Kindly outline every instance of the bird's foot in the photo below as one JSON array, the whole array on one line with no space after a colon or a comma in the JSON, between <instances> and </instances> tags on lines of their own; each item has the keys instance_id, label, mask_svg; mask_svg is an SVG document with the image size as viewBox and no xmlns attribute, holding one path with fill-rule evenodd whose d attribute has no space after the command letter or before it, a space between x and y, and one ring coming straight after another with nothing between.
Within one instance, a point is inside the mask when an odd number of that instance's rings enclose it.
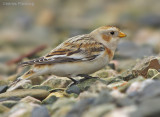
<instances>
[{"instance_id":1,"label":"bird's foot","mask_svg":"<svg viewBox=\"0 0 160 117\"><path fill-rule=\"evenodd\" d=\"M82 80L94 78L99 78L97 77L93 77L89 75L85 74L80 74L76 76L79 76L84 78L80 80Z\"/></svg>"},{"instance_id":2,"label":"bird's foot","mask_svg":"<svg viewBox=\"0 0 160 117\"><path fill-rule=\"evenodd\" d=\"M80 80L76 80L70 77L68 77L68 78L74 82L71 84L77 84L81 81Z\"/></svg>"},{"instance_id":3,"label":"bird's foot","mask_svg":"<svg viewBox=\"0 0 160 117\"><path fill-rule=\"evenodd\" d=\"M78 80L72 79L74 78L68 77L68 78L74 82L70 84L70 86L81 83L82 82L88 79L97 78L99 77L93 77L86 74L80 74L76 76L84 77L82 79Z\"/></svg>"}]
</instances>

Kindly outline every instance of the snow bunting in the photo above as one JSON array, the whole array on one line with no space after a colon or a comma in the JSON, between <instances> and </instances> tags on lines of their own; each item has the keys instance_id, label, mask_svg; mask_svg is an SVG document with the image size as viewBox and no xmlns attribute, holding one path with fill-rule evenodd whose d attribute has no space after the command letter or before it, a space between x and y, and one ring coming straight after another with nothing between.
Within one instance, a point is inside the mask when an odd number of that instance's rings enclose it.
<instances>
[{"instance_id":1,"label":"snow bunting","mask_svg":"<svg viewBox=\"0 0 160 117\"><path fill-rule=\"evenodd\" d=\"M79 35L68 39L54 49L46 55L42 57L30 61L24 62L23 61L22 65L33 65L32 69L31 69L26 73L17 79L19 80L32 78L40 75L51 74L58 76L65 77L67 77L73 81L76 82L75 78L74 80L73 78L77 76L84 76L84 77L88 74L94 73L95 72L101 69L106 66L113 57L119 40L119 38L125 37L127 35L122 32L117 27L109 26L103 26L94 30L90 33L89 34Z\"/></svg>"}]
</instances>

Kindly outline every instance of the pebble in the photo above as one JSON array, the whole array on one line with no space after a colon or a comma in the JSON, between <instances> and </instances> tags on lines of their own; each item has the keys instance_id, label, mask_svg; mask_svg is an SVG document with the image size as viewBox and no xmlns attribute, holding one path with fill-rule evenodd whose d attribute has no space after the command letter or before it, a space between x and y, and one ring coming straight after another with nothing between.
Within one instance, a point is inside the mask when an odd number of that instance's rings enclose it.
<instances>
[{"instance_id":1,"label":"pebble","mask_svg":"<svg viewBox=\"0 0 160 117\"><path fill-rule=\"evenodd\" d=\"M9 110L9 108L1 104L0 105L0 114L3 113L10 111Z\"/></svg>"},{"instance_id":2,"label":"pebble","mask_svg":"<svg viewBox=\"0 0 160 117\"><path fill-rule=\"evenodd\" d=\"M55 96L50 94L50 95L45 98L42 102L42 104L54 104L52 103L56 102L57 99L59 99Z\"/></svg>"},{"instance_id":3,"label":"pebble","mask_svg":"<svg viewBox=\"0 0 160 117\"><path fill-rule=\"evenodd\" d=\"M16 98L14 97L19 98L23 98L27 96L31 96L41 100L48 96L49 94L49 92L45 90L39 89L18 89L20 90L16 90L8 92L7 92L0 94L0 99L11 98L13 97Z\"/></svg>"},{"instance_id":4,"label":"pebble","mask_svg":"<svg viewBox=\"0 0 160 117\"><path fill-rule=\"evenodd\" d=\"M50 117L49 112L45 106L39 106L41 107L36 107L32 110L31 115L31 117Z\"/></svg>"},{"instance_id":5,"label":"pebble","mask_svg":"<svg viewBox=\"0 0 160 117\"><path fill-rule=\"evenodd\" d=\"M50 91L52 88L48 86L35 85L30 88L32 89L42 89L48 91Z\"/></svg>"},{"instance_id":6,"label":"pebble","mask_svg":"<svg viewBox=\"0 0 160 117\"><path fill-rule=\"evenodd\" d=\"M30 96L27 96L23 98L19 101L25 103L30 103L41 104L41 101L35 98Z\"/></svg>"},{"instance_id":7,"label":"pebble","mask_svg":"<svg viewBox=\"0 0 160 117\"><path fill-rule=\"evenodd\" d=\"M0 93L4 93L8 88L8 86L6 85L2 85L4 86L0 86Z\"/></svg>"},{"instance_id":8,"label":"pebble","mask_svg":"<svg viewBox=\"0 0 160 117\"><path fill-rule=\"evenodd\" d=\"M60 77L52 76L50 77L41 84L41 86L48 86L54 89L55 88L66 88L71 82L71 80L67 79L69 78L63 77L64 78Z\"/></svg>"},{"instance_id":9,"label":"pebble","mask_svg":"<svg viewBox=\"0 0 160 117\"><path fill-rule=\"evenodd\" d=\"M19 102L17 101L11 100L8 100L0 102L0 104L1 104L9 108L11 108Z\"/></svg>"}]
</instances>

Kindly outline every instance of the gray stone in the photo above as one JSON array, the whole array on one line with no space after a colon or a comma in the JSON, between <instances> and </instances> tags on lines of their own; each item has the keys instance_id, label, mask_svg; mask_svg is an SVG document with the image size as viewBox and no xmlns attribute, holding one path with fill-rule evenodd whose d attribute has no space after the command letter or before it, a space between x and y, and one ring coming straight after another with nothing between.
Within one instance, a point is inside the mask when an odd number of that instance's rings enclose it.
<instances>
[{"instance_id":1,"label":"gray stone","mask_svg":"<svg viewBox=\"0 0 160 117\"><path fill-rule=\"evenodd\" d=\"M30 117L34 108L39 107L39 105L32 103L20 103L16 105L12 108L11 109L8 113L8 117Z\"/></svg>"},{"instance_id":2,"label":"gray stone","mask_svg":"<svg viewBox=\"0 0 160 117\"><path fill-rule=\"evenodd\" d=\"M13 97L15 96L11 97L6 97L0 98L0 102L9 100L18 101L22 98L18 97Z\"/></svg>"},{"instance_id":3,"label":"gray stone","mask_svg":"<svg viewBox=\"0 0 160 117\"><path fill-rule=\"evenodd\" d=\"M157 98L151 98L146 100L141 103L140 104L136 110L137 111L132 112L130 115L130 117L159 117L160 113L160 98L159 97Z\"/></svg>"},{"instance_id":4,"label":"gray stone","mask_svg":"<svg viewBox=\"0 0 160 117\"><path fill-rule=\"evenodd\" d=\"M33 109L31 113L31 117L50 117L49 112L45 106L39 106L41 107L37 107Z\"/></svg>"},{"instance_id":5,"label":"gray stone","mask_svg":"<svg viewBox=\"0 0 160 117\"><path fill-rule=\"evenodd\" d=\"M79 95L80 93L81 92L79 87L75 85L70 86L69 88L67 88L66 92L70 94L70 93L74 93Z\"/></svg>"},{"instance_id":6,"label":"gray stone","mask_svg":"<svg viewBox=\"0 0 160 117\"><path fill-rule=\"evenodd\" d=\"M4 86L0 86L0 93L4 93L8 88L8 86L6 85L2 85Z\"/></svg>"},{"instance_id":7,"label":"gray stone","mask_svg":"<svg viewBox=\"0 0 160 117\"><path fill-rule=\"evenodd\" d=\"M49 96L45 98L42 102L42 104L53 104L58 98L57 97L53 95L49 95Z\"/></svg>"},{"instance_id":8,"label":"gray stone","mask_svg":"<svg viewBox=\"0 0 160 117\"><path fill-rule=\"evenodd\" d=\"M134 100L131 99L127 97L123 97L125 98L118 98L114 100L116 101L114 101L117 107L121 107L133 105L135 104Z\"/></svg>"},{"instance_id":9,"label":"gray stone","mask_svg":"<svg viewBox=\"0 0 160 117\"><path fill-rule=\"evenodd\" d=\"M78 82L80 83L74 83L67 87L66 92L69 93L73 93L80 94L78 93L82 92L87 90L91 87L89 86L96 85L97 81L98 81L106 85L107 83L107 81L97 78L93 77L93 78L86 79L82 79Z\"/></svg>"},{"instance_id":10,"label":"gray stone","mask_svg":"<svg viewBox=\"0 0 160 117\"><path fill-rule=\"evenodd\" d=\"M147 98L152 98L160 95L160 89L159 91L160 87L160 81L158 80L145 86L142 91L140 91L138 96L137 99L139 100L143 100Z\"/></svg>"},{"instance_id":11,"label":"gray stone","mask_svg":"<svg viewBox=\"0 0 160 117\"><path fill-rule=\"evenodd\" d=\"M72 108L67 114L65 117L81 117L84 111L88 111L87 110L91 105L94 101L96 99L94 98L90 98L86 99L83 99L75 104Z\"/></svg>"},{"instance_id":12,"label":"gray stone","mask_svg":"<svg viewBox=\"0 0 160 117\"><path fill-rule=\"evenodd\" d=\"M18 101L8 100L6 101L0 102L0 104L1 104L9 108L11 108L18 103Z\"/></svg>"},{"instance_id":13,"label":"gray stone","mask_svg":"<svg viewBox=\"0 0 160 117\"><path fill-rule=\"evenodd\" d=\"M94 106L103 104L110 103L114 101L113 97L109 94L109 91L105 90L106 91L101 91L98 97L94 100L93 104Z\"/></svg>"},{"instance_id":14,"label":"gray stone","mask_svg":"<svg viewBox=\"0 0 160 117\"><path fill-rule=\"evenodd\" d=\"M25 103L30 103L41 104L41 101L33 97L29 96L23 98L19 101Z\"/></svg>"},{"instance_id":15,"label":"gray stone","mask_svg":"<svg viewBox=\"0 0 160 117\"><path fill-rule=\"evenodd\" d=\"M102 105L94 106L92 107L88 110L84 112L83 117L104 117L105 114L111 111L117 107L113 104L104 104Z\"/></svg>"}]
</instances>

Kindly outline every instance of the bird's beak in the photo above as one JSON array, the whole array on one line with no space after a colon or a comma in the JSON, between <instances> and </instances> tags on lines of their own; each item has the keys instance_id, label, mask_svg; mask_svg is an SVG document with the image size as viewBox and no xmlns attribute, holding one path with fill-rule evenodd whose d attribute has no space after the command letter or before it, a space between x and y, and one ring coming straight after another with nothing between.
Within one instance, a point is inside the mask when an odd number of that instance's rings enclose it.
<instances>
[{"instance_id":1,"label":"bird's beak","mask_svg":"<svg viewBox=\"0 0 160 117\"><path fill-rule=\"evenodd\" d=\"M122 38L128 36L126 34L120 31L118 37Z\"/></svg>"}]
</instances>

